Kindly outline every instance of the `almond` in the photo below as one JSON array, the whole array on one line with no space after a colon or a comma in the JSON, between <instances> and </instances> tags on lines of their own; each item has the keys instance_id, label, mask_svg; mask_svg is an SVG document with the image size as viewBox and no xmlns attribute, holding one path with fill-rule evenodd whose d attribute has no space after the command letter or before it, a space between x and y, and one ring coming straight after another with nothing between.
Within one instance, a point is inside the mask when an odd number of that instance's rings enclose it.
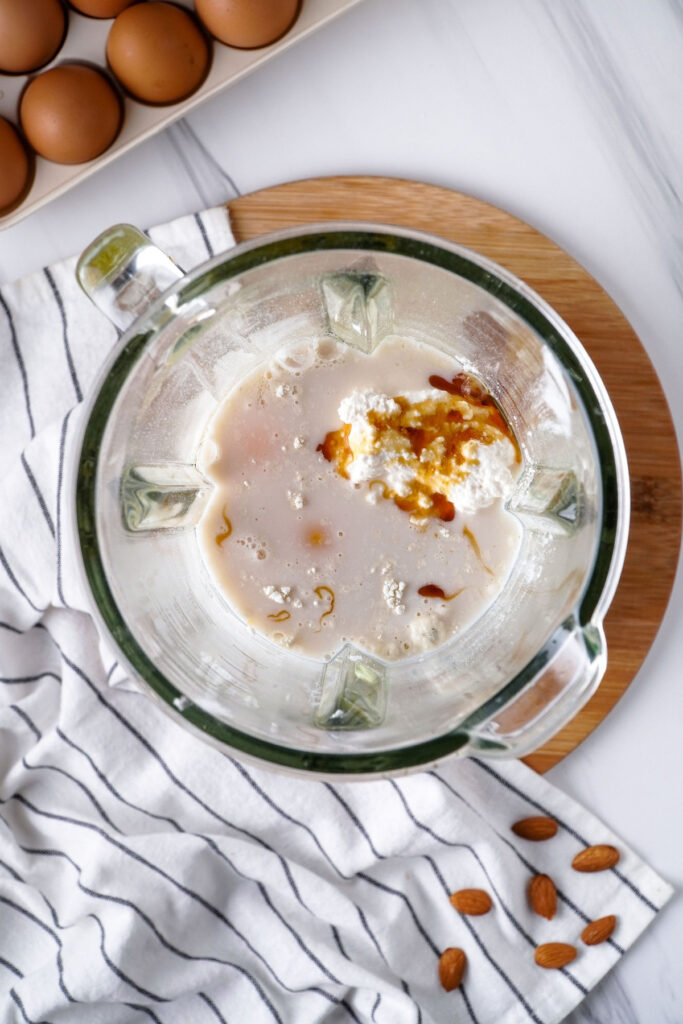
<instances>
[{"instance_id":1,"label":"almond","mask_svg":"<svg viewBox=\"0 0 683 1024\"><path fill-rule=\"evenodd\" d=\"M612 846L608 845L594 845L586 848L575 856L572 862L572 866L575 870L583 872L593 872L605 870L614 867L620 859L619 851Z\"/></svg>"},{"instance_id":2,"label":"almond","mask_svg":"<svg viewBox=\"0 0 683 1024\"><path fill-rule=\"evenodd\" d=\"M557 906L557 893L555 885L550 876L540 874L533 877L529 883L528 894L530 904L535 913L549 920L554 917Z\"/></svg>"},{"instance_id":3,"label":"almond","mask_svg":"<svg viewBox=\"0 0 683 1024\"><path fill-rule=\"evenodd\" d=\"M591 922L585 927L581 934L582 941L588 945L595 945L604 942L611 936L616 924L616 915L609 915Z\"/></svg>"},{"instance_id":4,"label":"almond","mask_svg":"<svg viewBox=\"0 0 683 1024\"><path fill-rule=\"evenodd\" d=\"M453 893L450 897L450 901L454 908L464 915L481 915L486 913L492 908L492 899L486 891L479 889L464 889Z\"/></svg>"},{"instance_id":5,"label":"almond","mask_svg":"<svg viewBox=\"0 0 683 1024\"><path fill-rule=\"evenodd\" d=\"M525 839L533 841L542 841L553 837L557 832L558 826L555 820L546 816L536 816L519 820L511 826L513 832L518 836Z\"/></svg>"},{"instance_id":6,"label":"almond","mask_svg":"<svg viewBox=\"0 0 683 1024\"><path fill-rule=\"evenodd\" d=\"M459 948L450 947L443 952L440 958L438 968L440 981L443 988L447 991L451 991L455 989L460 985L466 965L467 959L463 950Z\"/></svg>"},{"instance_id":7,"label":"almond","mask_svg":"<svg viewBox=\"0 0 683 1024\"><path fill-rule=\"evenodd\" d=\"M557 942L543 944L538 946L535 951L534 957L536 964L544 968L551 969L555 969L563 967L573 961L577 954L576 948L569 944Z\"/></svg>"}]
</instances>

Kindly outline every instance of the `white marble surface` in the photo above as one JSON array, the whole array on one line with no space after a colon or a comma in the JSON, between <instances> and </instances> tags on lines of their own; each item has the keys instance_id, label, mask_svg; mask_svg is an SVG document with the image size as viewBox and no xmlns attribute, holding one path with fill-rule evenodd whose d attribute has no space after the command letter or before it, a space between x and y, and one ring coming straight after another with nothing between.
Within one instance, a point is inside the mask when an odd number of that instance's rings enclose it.
<instances>
[{"instance_id":1,"label":"white marble surface","mask_svg":"<svg viewBox=\"0 0 683 1024\"><path fill-rule=\"evenodd\" d=\"M126 220L145 226L281 181L325 174L368 173L419 179L469 192L516 214L568 249L612 295L636 329L664 383L679 437L683 436L683 132L683 3L679 0L397 0L367 0L347 14L101 172L33 216L0 234L0 283L76 251L109 223ZM669 611L645 665L617 708L592 736L551 773L552 780L598 814L673 884L683 889L683 687L679 668L683 661L683 581L679 572ZM652 927L570 1019L571 1024L679 1024L683 1019L683 903L677 895Z\"/></svg>"}]
</instances>

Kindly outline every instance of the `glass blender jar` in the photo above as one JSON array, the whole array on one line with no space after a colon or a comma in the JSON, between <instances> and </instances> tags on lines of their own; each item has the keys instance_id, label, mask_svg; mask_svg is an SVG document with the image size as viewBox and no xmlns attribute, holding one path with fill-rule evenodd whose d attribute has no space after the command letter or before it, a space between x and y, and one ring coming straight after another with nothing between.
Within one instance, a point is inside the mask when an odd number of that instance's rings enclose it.
<instances>
[{"instance_id":1,"label":"glass blender jar","mask_svg":"<svg viewBox=\"0 0 683 1024\"><path fill-rule=\"evenodd\" d=\"M424 767L455 753L518 758L541 744L571 718L595 690L606 668L606 648L602 622L618 582L628 535L629 486L625 452L615 415L603 384L581 344L558 315L518 279L486 259L436 237L396 228L334 222L281 232L233 248L185 275L138 230L122 224L104 233L84 252L77 267L78 280L95 303L125 331L94 389L81 442L75 491L78 540L94 616L142 687L187 728L232 754L288 770L351 778L399 773ZM385 661L347 643L324 662L278 646L248 627L221 596L200 558L195 529L211 491L196 458L207 423L229 390L284 345L330 338L367 353L392 333L450 352L490 390L512 427L522 449L523 469L506 507L522 524L522 544L513 568L499 595L472 625L439 647L403 660Z\"/></svg>"}]
</instances>

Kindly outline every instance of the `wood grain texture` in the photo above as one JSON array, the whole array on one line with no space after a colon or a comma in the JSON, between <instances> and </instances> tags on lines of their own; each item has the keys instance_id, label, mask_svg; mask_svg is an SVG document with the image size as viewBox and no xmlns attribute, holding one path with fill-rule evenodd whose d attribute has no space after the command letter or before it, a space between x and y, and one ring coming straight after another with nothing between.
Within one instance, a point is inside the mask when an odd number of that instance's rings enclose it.
<instances>
[{"instance_id":1,"label":"wood grain texture","mask_svg":"<svg viewBox=\"0 0 683 1024\"><path fill-rule=\"evenodd\" d=\"M240 197L229 204L233 229L238 242L270 231L318 221L357 220L396 225L431 232L478 251L517 275L551 304L576 333L592 357L608 389L620 423L628 455L632 492L631 522L628 550L619 587L605 622L608 647L608 670L597 692L569 724L541 748L523 760L542 773L569 753L602 721L632 681L654 639L666 607L673 582L681 535L681 481L679 455L669 409L651 362L626 319L597 282L565 252L536 230L501 210L466 195L419 182L373 177L332 177L292 182Z\"/></svg>"}]
</instances>

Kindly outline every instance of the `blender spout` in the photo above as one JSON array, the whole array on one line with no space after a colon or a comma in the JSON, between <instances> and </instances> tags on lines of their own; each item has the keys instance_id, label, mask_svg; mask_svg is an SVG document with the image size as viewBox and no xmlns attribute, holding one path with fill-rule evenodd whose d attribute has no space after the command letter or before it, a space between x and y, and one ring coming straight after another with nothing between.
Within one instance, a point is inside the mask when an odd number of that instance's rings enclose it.
<instances>
[{"instance_id":1,"label":"blender spout","mask_svg":"<svg viewBox=\"0 0 683 1024\"><path fill-rule=\"evenodd\" d=\"M155 299L184 276L184 272L144 234L132 225L120 224L106 229L84 250L77 263L76 276L79 283L92 302L120 329L124 330L140 316Z\"/></svg>"}]
</instances>

